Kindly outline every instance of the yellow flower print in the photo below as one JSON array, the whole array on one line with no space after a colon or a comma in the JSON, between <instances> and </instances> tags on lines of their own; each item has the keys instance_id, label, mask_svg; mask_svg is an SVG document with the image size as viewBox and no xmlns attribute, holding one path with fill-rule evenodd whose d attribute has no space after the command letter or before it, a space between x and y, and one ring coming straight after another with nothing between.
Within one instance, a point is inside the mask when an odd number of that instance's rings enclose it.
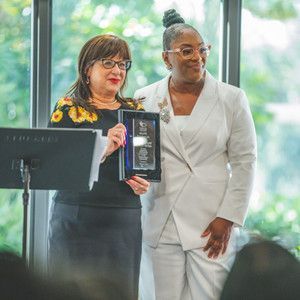
<instances>
[{"instance_id":1,"label":"yellow flower print","mask_svg":"<svg viewBox=\"0 0 300 300\"><path fill-rule=\"evenodd\" d=\"M127 100L127 105L131 108L135 110L145 110L143 105L142 102L142 100L145 98L140 98L138 99L133 99Z\"/></svg>"},{"instance_id":2,"label":"yellow flower print","mask_svg":"<svg viewBox=\"0 0 300 300\"><path fill-rule=\"evenodd\" d=\"M72 99L69 97L64 97L60 99L57 103L57 108L58 108L62 107L66 105L71 106L73 105Z\"/></svg>"},{"instance_id":3,"label":"yellow flower print","mask_svg":"<svg viewBox=\"0 0 300 300\"><path fill-rule=\"evenodd\" d=\"M60 121L61 120L63 116L63 112L60 110L58 109L54 112L53 113L51 117L51 121L52 123L56 123Z\"/></svg>"},{"instance_id":4,"label":"yellow flower print","mask_svg":"<svg viewBox=\"0 0 300 300\"><path fill-rule=\"evenodd\" d=\"M72 106L69 110L68 114L72 121L76 123L81 123L85 121L87 121L91 123L98 120L98 117L96 113L92 113L85 110L83 107L79 106L77 108L74 106Z\"/></svg>"},{"instance_id":5,"label":"yellow flower print","mask_svg":"<svg viewBox=\"0 0 300 300\"><path fill-rule=\"evenodd\" d=\"M132 101L127 101L128 106L134 109L135 107L135 103Z\"/></svg>"},{"instance_id":6,"label":"yellow flower print","mask_svg":"<svg viewBox=\"0 0 300 300\"><path fill-rule=\"evenodd\" d=\"M87 112L86 110L86 119L87 121L92 123L98 120L98 117L96 113Z\"/></svg>"},{"instance_id":7,"label":"yellow flower print","mask_svg":"<svg viewBox=\"0 0 300 300\"><path fill-rule=\"evenodd\" d=\"M138 102L136 108L136 110L145 110L144 107L141 102Z\"/></svg>"},{"instance_id":8,"label":"yellow flower print","mask_svg":"<svg viewBox=\"0 0 300 300\"><path fill-rule=\"evenodd\" d=\"M71 107L68 113L69 117L71 118L73 122L80 123L86 120L86 116L87 112L81 107L80 106L76 108L74 105L73 107Z\"/></svg>"}]
</instances>

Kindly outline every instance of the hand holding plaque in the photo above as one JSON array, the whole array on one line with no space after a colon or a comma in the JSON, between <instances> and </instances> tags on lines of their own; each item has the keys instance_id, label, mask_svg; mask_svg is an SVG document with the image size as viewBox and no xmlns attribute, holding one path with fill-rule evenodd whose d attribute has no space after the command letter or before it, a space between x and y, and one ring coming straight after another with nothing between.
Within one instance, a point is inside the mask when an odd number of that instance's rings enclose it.
<instances>
[{"instance_id":1,"label":"hand holding plaque","mask_svg":"<svg viewBox=\"0 0 300 300\"><path fill-rule=\"evenodd\" d=\"M119 110L119 121L125 125L127 132L125 148L119 148L119 160L120 164L119 169L119 180L126 180L135 175L143 178L149 181L160 181L161 175L160 152L160 133L159 114L150 112L126 110Z\"/></svg>"}]
</instances>

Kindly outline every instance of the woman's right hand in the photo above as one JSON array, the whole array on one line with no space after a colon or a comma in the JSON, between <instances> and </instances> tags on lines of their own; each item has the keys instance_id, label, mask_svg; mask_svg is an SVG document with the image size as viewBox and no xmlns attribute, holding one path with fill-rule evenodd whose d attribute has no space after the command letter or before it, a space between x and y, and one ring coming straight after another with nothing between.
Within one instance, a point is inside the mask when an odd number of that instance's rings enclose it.
<instances>
[{"instance_id":1,"label":"woman's right hand","mask_svg":"<svg viewBox=\"0 0 300 300\"><path fill-rule=\"evenodd\" d=\"M107 137L108 139L105 153L104 155L105 157L110 155L116 150L120 147L124 147L126 142L126 128L122 123L118 123L117 125L112 128L111 127L108 131Z\"/></svg>"}]
</instances>

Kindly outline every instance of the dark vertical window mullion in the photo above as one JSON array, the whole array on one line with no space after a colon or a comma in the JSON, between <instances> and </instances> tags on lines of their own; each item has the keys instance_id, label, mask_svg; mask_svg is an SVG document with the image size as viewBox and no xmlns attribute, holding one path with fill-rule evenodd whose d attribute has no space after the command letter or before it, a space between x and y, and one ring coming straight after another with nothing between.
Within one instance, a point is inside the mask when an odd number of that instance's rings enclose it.
<instances>
[{"instance_id":1,"label":"dark vertical window mullion","mask_svg":"<svg viewBox=\"0 0 300 300\"><path fill-rule=\"evenodd\" d=\"M51 18L52 0L33 0L32 41L32 65L31 88L31 127L46 127L49 116L51 92L51 31L52 23Z\"/></svg>"},{"instance_id":2,"label":"dark vertical window mullion","mask_svg":"<svg viewBox=\"0 0 300 300\"><path fill-rule=\"evenodd\" d=\"M31 66L31 120L30 124L32 128L46 127L49 118L51 93L51 54L52 10L52 0L32 0L32 43ZM40 273L45 273L47 269L47 234L48 212L48 191L32 191L29 206L29 213L27 258L29 263L29 267Z\"/></svg>"},{"instance_id":3,"label":"dark vertical window mullion","mask_svg":"<svg viewBox=\"0 0 300 300\"><path fill-rule=\"evenodd\" d=\"M228 1L226 0L221 0L220 21L221 30L220 28L221 36L220 40L221 39L220 43L221 47L220 48L221 52L219 58L220 56L220 60L219 64L221 69L219 73L221 77L220 79L224 82L227 82L227 73L226 75L227 69L227 60L228 62L227 55L228 44L227 41L228 27L227 29L228 23Z\"/></svg>"},{"instance_id":4,"label":"dark vertical window mullion","mask_svg":"<svg viewBox=\"0 0 300 300\"><path fill-rule=\"evenodd\" d=\"M221 76L221 80L225 82L236 86L240 86L240 52L241 30L241 18L242 0L221 0L222 8L222 20L223 20L221 29L222 33L222 42L221 69L222 67Z\"/></svg>"}]
</instances>

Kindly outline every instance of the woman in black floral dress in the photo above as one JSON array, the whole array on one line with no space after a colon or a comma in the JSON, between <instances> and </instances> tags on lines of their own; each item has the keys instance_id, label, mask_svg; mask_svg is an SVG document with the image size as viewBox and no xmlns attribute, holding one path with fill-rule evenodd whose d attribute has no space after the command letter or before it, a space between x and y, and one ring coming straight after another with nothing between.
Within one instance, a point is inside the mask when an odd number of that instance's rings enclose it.
<instances>
[{"instance_id":1,"label":"woman in black floral dress","mask_svg":"<svg viewBox=\"0 0 300 300\"><path fill-rule=\"evenodd\" d=\"M118 109L132 109L139 110L143 109L141 102L122 97L122 91L126 81L127 73L131 65L129 48L126 42L114 35L99 35L89 40L83 47L79 55L78 68L78 78L65 97L58 101L52 114L49 126L53 127L102 129L103 135L107 135L108 140L104 156L100 158L101 164L99 175L99 181L95 183L91 192L57 191L53 199L49 228L49 270L52 278L61 282L67 283L81 292L89 299L133 300L138 298L138 284L141 247L141 233L140 216L141 212L140 195L148 190L149 182L136 176L125 182L118 181L118 148L125 145L126 130L123 124L118 123Z\"/></svg>"}]
</instances>

